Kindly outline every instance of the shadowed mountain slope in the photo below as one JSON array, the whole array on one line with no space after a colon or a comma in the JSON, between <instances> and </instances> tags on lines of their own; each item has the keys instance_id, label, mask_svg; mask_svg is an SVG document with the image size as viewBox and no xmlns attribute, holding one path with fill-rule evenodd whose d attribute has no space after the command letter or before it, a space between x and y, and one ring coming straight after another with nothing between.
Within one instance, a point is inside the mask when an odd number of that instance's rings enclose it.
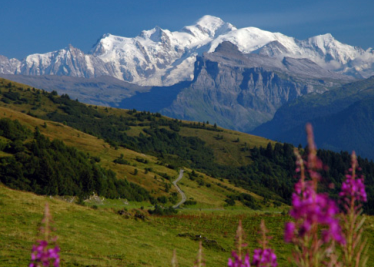
<instances>
[{"instance_id":1,"label":"shadowed mountain slope","mask_svg":"<svg viewBox=\"0 0 374 267\"><path fill-rule=\"evenodd\" d=\"M311 122L315 127L319 142L319 147L330 149L337 151L344 150L355 150L361 155L373 159L373 121L374 115L372 107L374 102L374 76L368 79L348 84L321 94L307 95L285 105L278 110L272 120L257 128L252 133L281 141L290 142L294 144L305 144L305 136L302 131L305 126L306 122Z\"/></svg>"}]
</instances>

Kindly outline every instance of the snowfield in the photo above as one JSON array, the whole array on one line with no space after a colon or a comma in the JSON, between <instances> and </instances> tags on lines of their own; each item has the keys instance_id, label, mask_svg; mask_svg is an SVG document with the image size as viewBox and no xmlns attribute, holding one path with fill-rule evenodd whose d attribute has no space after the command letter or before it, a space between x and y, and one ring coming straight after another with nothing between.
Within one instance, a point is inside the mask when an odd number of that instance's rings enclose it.
<instances>
[{"instance_id":1,"label":"snowfield","mask_svg":"<svg viewBox=\"0 0 374 267\"><path fill-rule=\"evenodd\" d=\"M21 61L0 56L0 73L11 74L40 75L46 74L79 77L95 77L107 75L140 85L171 85L181 81L193 79L193 73L196 56L206 52L213 52L220 43L228 41L234 44L244 53L256 53L280 59L285 57L309 59L328 71L334 72L358 78L367 78L374 75L374 52L371 48L366 50L341 43L333 38L331 34L320 35L303 40L299 40L279 33L274 33L251 27L239 29L217 17L207 15L203 17L193 25L184 27L179 31L173 32L156 27L150 30L144 31L134 38L129 38L108 34L104 34L94 46L90 52L86 54L80 50L71 46L60 50L43 54L31 54Z\"/></svg>"}]
</instances>

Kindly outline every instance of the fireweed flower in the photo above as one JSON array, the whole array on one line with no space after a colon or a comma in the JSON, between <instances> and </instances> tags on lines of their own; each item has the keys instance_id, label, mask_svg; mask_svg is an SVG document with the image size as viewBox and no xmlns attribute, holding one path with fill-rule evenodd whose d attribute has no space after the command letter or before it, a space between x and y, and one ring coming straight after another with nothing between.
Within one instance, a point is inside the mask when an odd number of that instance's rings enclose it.
<instances>
[{"instance_id":1,"label":"fireweed flower","mask_svg":"<svg viewBox=\"0 0 374 267\"><path fill-rule=\"evenodd\" d=\"M295 223L293 222L288 222L287 224L286 222L285 229L285 238L284 236L285 242L291 242L294 237L295 227Z\"/></svg>"},{"instance_id":2,"label":"fireweed flower","mask_svg":"<svg viewBox=\"0 0 374 267\"><path fill-rule=\"evenodd\" d=\"M55 267L59 267L60 263L60 259L59 255L60 249L56 244L53 248L51 248L58 238L54 237L50 237L50 232L51 234L52 229L50 225L52 221L51 214L50 216L49 207L46 203L44 216L42 220L42 225L40 228L40 234L42 239L37 241L38 245L33 245L31 255L31 262L28 267L47 267L51 266Z\"/></svg>"},{"instance_id":3,"label":"fireweed flower","mask_svg":"<svg viewBox=\"0 0 374 267\"><path fill-rule=\"evenodd\" d=\"M339 196L347 201L354 199L355 201L362 202L366 202L367 200L367 195L365 189L364 180L363 176L359 176L356 180L356 169L358 165L357 160L357 158L355 153L354 150L352 154L351 161L352 166L349 170L350 174L346 174L346 179L342 184L341 193L340 191Z\"/></svg>"},{"instance_id":4,"label":"fireweed flower","mask_svg":"<svg viewBox=\"0 0 374 267\"><path fill-rule=\"evenodd\" d=\"M342 248L343 252L343 260L344 266L365 266L368 259L366 254L367 248L367 241L363 237L363 225L366 218L361 216L362 210L362 206L361 202L367 202L367 195L365 190L364 179L362 175L357 175L356 171L359 170L356 154L353 151L351 158L351 166L345 180L342 184L340 195L344 211L342 223L343 233L347 242Z\"/></svg>"},{"instance_id":5,"label":"fireweed flower","mask_svg":"<svg viewBox=\"0 0 374 267\"><path fill-rule=\"evenodd\" d=\"M346 175L347 179L343 182L342 186L342 190L339 195L339 196L344 197L351 197L349 198L355 197L356 200L362 202L366 202L367 200L367 196L365 191L365 187L363 181L363 179L352 179L352 175Z\"/></svg>"},{"instance_id":6,"label":"fireweed flower","mask_svg":"<svg viewBox=\"0 0 374 267\"><path fill-rule=\"evenodd\" d=\"M334 201L330 199L327 194L317 193L312 185L311 181L305 181L304 188L301 194L293 193L292 198L292 205L293 207L289 214L296 220L300 222L297 236L303 237L311 232L314 225L318 225L328 227L324 232L324 242L328 242L331 238L340 243L345 243L344 239L341 234L341 230L339 225L339 221L336 217L339 212L338 208ZM295 224L286 223L285 238L286 241L291 241L295 228Z\"/></svg>"},{"instance_id":7,"label":"fireweed flower","mask_svg":"<svg viewBox=\"0 0 374 267\"><path fill-rule=\"evenodd\" d=\"M277 258L273 250L269 248L267 248L269 237L266 236L267 230L263 219L260 226L262 237L259 241L259 243L262 247L262 249L254 249L253 259L250 264L250 258L248 252L243 259L242 254L242 247L246 247L248 244L243 243L244 237L244 233L242 228L241 221L239 221L239 224L236 237L237 241L237 245L238 253L233 250L232 255L233 259L229 258L228 263L228 267L274 267L278 266L277 262Z\"/></svg>"},{"instance_id":8,"label":"fireweed flower","mask_svg":"<svg viewBox=\"0 0 374 267\"><path fill-rule=\"evenodd\" d=\"M309 123L306 127L308 139L308 151L307 162L304 162L297 149L295 149L296 161L296 173L298 173L300 179L295 185L295 191L292 195L292 208L289 215L294 218L294 222L290 222L286 223L284 237L285 241L295 244L297 248L294 253L294 260L297 266L318 266L325 265L326 261L333 258L330 253L335 241L341 244L346 243L337 217L339 210L335 202L329 198L327 194L317 192L318 183L321 179L320 171L324 169L322 162L317 156L317 151L314 142L312 127Z\"/></svg>"},{"instance_id":9,"label":"fireweed flower","mask_svg":"<svg viewBox=\"0 0 374 267\"><path fill-rule=\"evenodd\" d=\"M50 266L58 267L60 262L59 254L60 250L58 246L53 247L55 248L49 249L47 248L48 244L47 242L43 240L39 240L37 246L35 245L33 246L32 251L31 258L32 262L30 263L29 267Z\"/></svg>"},{"instance_id":10,"label":"fireweed flower","mask_svg":"<svg viewBox=\"0 0 374 267\"><path fill-rule=\"evenodd\" d=\"M269 232L265 225L265 224L264 220L261 220L260 229L261 237L262 238L258 241L262 248L263 249L255 249L254 252L253 256L252 265L258 267L276 267L278 266L277 262L277 258L273 250L269 248L268 247L269 240L272 237L268 237L267 234Z\"/></svg>"},{"instance_id":11,"label":"fireweed flower","mask_svg":"<svg viewBox=\"0 0 374 267\"><path fill-rule=\"evenodd\" d=\"M255 249L254 252L252 264L257 267L265 267L269 266L274 267L278 266L277 262L277 258L275 254L272 249Z\"/></svg>"},{"instance_id":12,"label":"fireweed flower","mask_svg":"<svg viewBox=\"0 0 374 267\"><path fill-rule=\"evenodd\" d=\"M244 260L240 258L239 258L238 254L234 251L233 250L232 255L233 259L229 258L228 262L228 266L231 267L250 267L250 259L248 254L245 255Z\"/></svg>"},{"instance_id":13,"label":"fireweed flower","mask_svg":"<svg viewBox=\"0 0 374 267\"><path fill-rule=\"evenodd\" d=\"M229 258L228 261L228 266L231 267L249 267L250 265L249 260L249 256L247 253L243 261L242 253L242 249L246 247L247 245L245 242L244 244L245 234L243 230L241 220L239 220L238 228L237 228L235 241L236 245L237 251L232 251L232 256L234 259Z\"/></svg>"}]
</instances>

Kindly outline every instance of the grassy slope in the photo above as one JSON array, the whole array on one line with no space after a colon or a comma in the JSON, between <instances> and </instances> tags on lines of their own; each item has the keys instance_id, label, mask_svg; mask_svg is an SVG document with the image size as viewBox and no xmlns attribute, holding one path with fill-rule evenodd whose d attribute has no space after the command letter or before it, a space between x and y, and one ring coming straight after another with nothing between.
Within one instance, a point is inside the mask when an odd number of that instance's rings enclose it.
<instances>
[{"instance_id":1,"label":"grassy slope","mask_svg":"<svg viewBox=\"0 0 374 267\"><path fill-rule=\"evenodd\" d=\"M120 147L116 150L102 140L95 137L59 123L42 120L8 108L0 107L0 118L5 117L18 120L23 124L33 130L38 125L42 133L52 139L56 138L64 141L67 145L76 147L80 150L95 156L100 156L101 160L100 164L104 167L111 169L117 173L117 179L126 178L130 181L138 184L148 190L156 196L167 195L177 191L173 186L168 194L164 190L164 183L168 181L159 176L157 173L166 173L172 177L177 177L178 172L161 165L157 164L158 158ZM205 186L199 187L196 182L189 181L186 177L181 182L190 184L194 188L201 188L198 190L185 190L188 198L193 197L196 201L201 202L202 206L215 208L224 206L225 195L232 194L233 191L238 192L254 194L243 189L233 186L227 181L219 181L210 177L203 174L199 174L203 176L205 181L214 185L210 188ZM124 159L128 160L133 166L112 163L114 159L118 158L121 154L124 154ZM141 163L136 160L137 156L148 160L148 164ZM144 168L152 168L152 172L145 173ZM134 175L134 168L139 170L138 174ZM219 182L222 184L221 188L215 184ZM223 185L231 189L230 191L222 187ZM42 127L44 123L48 124L46 128ZM153 179L156 174L157 179Z\"/></svg>"},{"instance_id":2,"label":"grassy slope","mask_svg":"<svg viewBox=\"0 0 374 267\"><path fill-rule=\"evenodd\" d=\"M261 147L259 146L265 147L270 142L274 143L271 140L260 137L239 132L231 130L220 128L224 132L217 132L191 128L183 127L179 133L183 136L191 136L198 137L206 142L207 146L213 149L214 154L217 161L222 164L234 166L239 166L248 164L252 163L249 157L249 153L244 153L240 150L247 144L248 148L253 148L254 146ZM216 137L218 135L223 136L223 139L217 140Z\"/></svg>"},{"instance_id":3,"label":"grassy slope","mask_svg":"<svg viewBox=\"0 0 374 267\"><path fill-rule=\"evenodd\" d=\"M221 128L222 132L209 131L204 129L200 129L184 127L181 127L180 134L184 136L197 136L207 143L210 147L214 149L215 155L218 163L236 166L246 164L251 162L245 153L240 153L240 148L242 148L246 142L249 147L260 146L266 146L271 140L264 138ZM46 97L42 97L42 102L41 107L35 110L31 110L34 106L31 100L29 104L22 104L18 105L10 104L6 104L0 101L0 106L7 107L24 113L30 111L34 114L40 117L48 113L55 111L62 113L55 104ZM98 106L97 109L108 115L113 115L127 117L134 117L128 114L128 111L123 109L107 108ZM130 136L136 136L140 133L144 133L141 129L150 127L146 126L131 126L131 129L126 131L126 134ZM13 82L12 81L13 86L25 90L29 89L29 86ZM2 84L7 85L10 81L0 78L0 88ZM218 140L214 137L218 135L216 134L223 135L223 140ZM25 96L25 92L17 90L23 96ZM184 123L188 123L192 124L193 122L184 121ZM240 142L234 142L239 138ZM212 127L212 125L207 125L207 127Z\"/></svg>"},{"instance_id":4,"label":"grassy slope","mask_svg":"<svg viewBox=\"0 0 374 267\"><path fill-rule=\"evenodd\" d=\"M54 219L60 246L62 251L61 256L64 262L63 266L167 266L172 256L172 248L177 249L181 266L188 266L192 264L197 248L196 242L186 240L182 242L176 237L174 232L159 224L155 224L151 222L131 219L125 219L111 210L94 210L89 208L67 203L62 201L11 190L0 185L0 199L1 203L0 236L2 241L0 247L0 266L27 266L30 255L30 250L33 242L35 242L36 228L42 217L44 203L49 202ZM213 252L206 252L206 256L213 262L224 260L224 256L219 256Z\"/></svg>"},{"instance_id":5,"label":"grassy slope","mask_svg":"<svg viewBox=\"0 0 374 267\"><path fill-rule=\"evenodd\" d=\"M258 227L261 219L264 219L272 237L270 244L277 254L279 266L289 266L292 246L283 243L283 225L290 217L277 214L242 214L243 210L230 212L210 211L187 213L175 216L155 217L148 217L143 221L118 215L113 209L106 209L100 208L96 210L69 203L53 198L12 190L0 185L0 248L0 266L27 266L30 256L30 250L36 238L37 226L42 217L45 203L49 203L55 223L55 234L59 237L58 242L61 249L62 266L170 266L172 252L175 248L178 256L179 267L192 266L198 247L198 240L193 240L188 237L179 237L178 234L187 234L193 237L201 235L203 239L216 240L216 245L210 247L204 246L204 256L206 260L207 266L226 266L230 252L234 245L234 238L238 220L242 220L251 252L257 246L258 234ZM365 237L368 238L370 247L374 246L374 217L367 217ZM374 266L374 253L369 249L369 261L368 266Z\"/></svg>"},{"instance_id":6,"label":"grassy slope","mask_svg":"<svg viewBox=\"0 0 374 267\"><path fill-rule=\"evenodd\" d=\"M155 196L168 195L176 191L174 187L167 194L164 189L164 184L169 182L158 175L157 173L166 173L172 177L177 177L178 172L161 165L157 164L160 160L155 157L136 152L131 150L120 147L116 150L102 140L60 123L43 120L24 114L31 109L34 114L41 116L52 111L58 110L55 104L47 98L42 96L42 107L35 110L32 110L32 101L28 104L7 104L0 101L0 118L6 117L13 119L18 119L22 124L26 125L33 130L37 125L43 134L52 139L56 138L64 141L67 145L75 147L94 156L100 156L101 160L100 165L116 172L119 179L125 178L132 182L137 183L149 191ZM208 146L212 148L218 163L237 166L252 163L249 157L249 152L241 152L240 149L246 145L249 147L258 146L265 146L270 140L259 137L224 129L220 132L211 131L204 129L200 129L181 127L180 134L183 136L196 136L205 141ZM246 190L233 186L227 181L219 181L202 174L207 183L214 185L210 188L198 186L196 182L182 180L183 183L189 184L189 186L183 188L187 194L187 198L192 198L201 203L199 206L215 208L224 206L226 197L236 192L248 193L259 199L262 198ZM126 117L130 116L126 110L101 107L97 107L98 110L104 112L109 115L114 115ZM125 132L130 136L139 134L143 129L149 126L131 126L131 129ZM28 86L12 82L13 86L18 88L17 91L24 97L26 97ZM112 163L114 159L118 158L122 153L125 159L130 162L132 166ZM141 163L136 160L137 156L148 160L148 164ZM0 78L0 84L7 85L10 81ZM218 140L216 139L217 134L222 135L224 139ZM152 168L152 171L145 174L145 168ZM134 175L134 169L138 169L138 174ZM217 186L218 181L222 186ZM46 123L47 127L41 127ZM239 142L235 141L239 138ZM153 178L157 175L157 179Z\"/></svg>"},{"instance_id":7,"label":"grassy slope","mask_svg":"<svg viewBox=\"0 0 374 267\"><path fill-rule=\"evenodd\" d=\"M42 217L44 207L44 203L48 202L55 222L56 233L59 237L59 243L64 266L169 266L173 249L177 249L179 266L191 266L195 258L199 242L176 236L180 233L201 234L205 237L218 241L218 245L227 251L221 251L215 248L207 248L203 251L209 266L224 266L232 248L238 216L204 215L184 215L173 217L148 217L145 221L125 218L117 214L111 209L103 209L95 210L55 199L8 189L0 185L0 206L2 211L0 215L0 237L2 241L0 245L0 266L26 266L30 256L30 249L36 237L36 228ZM251 232L254 236L256 227L252 225ZM256 216L249 220L257 221L260 217Z\"/></svg>"},{"instance_id":8,"label":"grassy slope","mask_svg":"<svg viewBox=\"0 0 374 267\"><path fill-rule=\"evenodd\" d=\"M57 234L60 238L64 266L169 266L173 248L177 250L180 266L191 266L197 251L197 242L186 238L175 237L180 233L201 234L216 241L226 252L215 249L204 249L208 266L225 266L233 243L237 221L241 218L250 241L256 240L257 227L261 218L265 218L270 230L270 235L274 236L272 243L279 256L281 266L289 266L286 260L289 256L290 246L284 246L282 239L284 221L288 219L284 216L273 214L259 216L248 213L248 209L239 206L234 210L227 209L223 211L215 209L222 208L225 195L232 194L232 190L239 192L247 192L243 189L236 188L225 181L220 181L200 173L206 182L211 183L212 187L198 186L196 182L186 179L181 180L181 188L186 192L187 197L199 201L194 210L184 210L182 215L170 217L152 217L144 222L131 219L125 219L114 212L111 208L138 207L144 203L125 205L120 201L107 200L96 210L32 194L11 190L0 185L0 241L0 266L27 266L31 245L35 240L36 226L41 219L45 201L49 202L56 222ZM130 181L138 183L158 195L166 194L163 190L163 181L154 179L154 173L144 174L142 168L151 167L158 172L166 172L175 177L178 172L156 164L157 158L121 148L115 150L102 140L58 123L47 121L47 128L39 127L42 133L52 138L59 138L68 145L72 145L83 151L100 156L102 165L113 169L119 178L127 177ZM266 145L269 140L231 131L215 132L200 129L182 128L180 134L187 136L198 136L214 149L215 155L220 163L236 165L250 163L249 157L239 152L245 141L250 146ZM19 111L27 111L32 107L27 105L9 106L1 102L0 117L10 117L18 120L32 128L43 125L45 121L29 116ZM121 154L140 170L137 176L132 175L135 166L119 165L112 162ZM373 246L374 240L374 219L369 216L367 224L369 228L366 235ZM55 110L47 101L39 113ZM108 113L128 115L124 110L109 109ZM135 126L128 133L138 135L143 127ZM149 163L145 165L134 160L137 156L148 159ZM217 134L223 135L223 139L218 141L214 138ZM215 215L209 215L209 213L214 211ZM1 156L7 156L5 152ZM204 210L199 212L200 207ZM239 138L239 142L234 142Z\"/></svg>"}]
</instances>

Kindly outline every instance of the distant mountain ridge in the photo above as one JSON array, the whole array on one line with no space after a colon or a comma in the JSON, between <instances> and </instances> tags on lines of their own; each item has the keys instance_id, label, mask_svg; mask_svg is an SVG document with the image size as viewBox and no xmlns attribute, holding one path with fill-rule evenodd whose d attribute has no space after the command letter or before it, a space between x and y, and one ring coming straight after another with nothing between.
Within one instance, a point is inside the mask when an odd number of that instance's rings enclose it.
<instances>
[{"instance_id":1,"label":"distant mountain ridge","mask_svg":"<svg viewBox=\"0 0 374 267\"><path fill-rule=\"evenodd\" d=\"M286 58L307 60L314 63L324 70L357 78L367 78L374 74L374 51L370 48L366 50L341 43L328 34L316 36L301 41L279 33L274 33L251 27L238 29L231 24L223 21L219 18L207 15L203 17L193 25L184 27L179 31L173 32L156 27L147 31L142 31L137 37L129 38L106 34L101 37L88 54L69 45L67 48L52 52L41 54L32 54L21 60L15 59L9 59L4 56L0 56L0 73L7 74L42 75L55 75L90 78L105 75L140 85L155 86L165 86L175 84L181 81L193 81L194 65L197 56L207 52L212 53L223 41L228 41L236 45L241 52L261 55L282 60Z\"/></svg>"},{"instance_id":2,"label":"distant mountain ridge","mask_svg":"<svg viewBox=\"0 0 374 267\"><path fill-rule=\"evenodd\" d=\"M367 79L343 85L342 87L331 90L322 94L312 94L301 97L284 105L276 111L273 119L256 128L252 133L279 141L293 143L294 145L305 144L306 137L304 129L306 122L311 122L315 129L316 140L320 148L330 149L335 151L346 150L350 151L354 150L361 156L374 159L374 142L372 141L374 136L374 76Z\"/></svg>"}]
</instances>

